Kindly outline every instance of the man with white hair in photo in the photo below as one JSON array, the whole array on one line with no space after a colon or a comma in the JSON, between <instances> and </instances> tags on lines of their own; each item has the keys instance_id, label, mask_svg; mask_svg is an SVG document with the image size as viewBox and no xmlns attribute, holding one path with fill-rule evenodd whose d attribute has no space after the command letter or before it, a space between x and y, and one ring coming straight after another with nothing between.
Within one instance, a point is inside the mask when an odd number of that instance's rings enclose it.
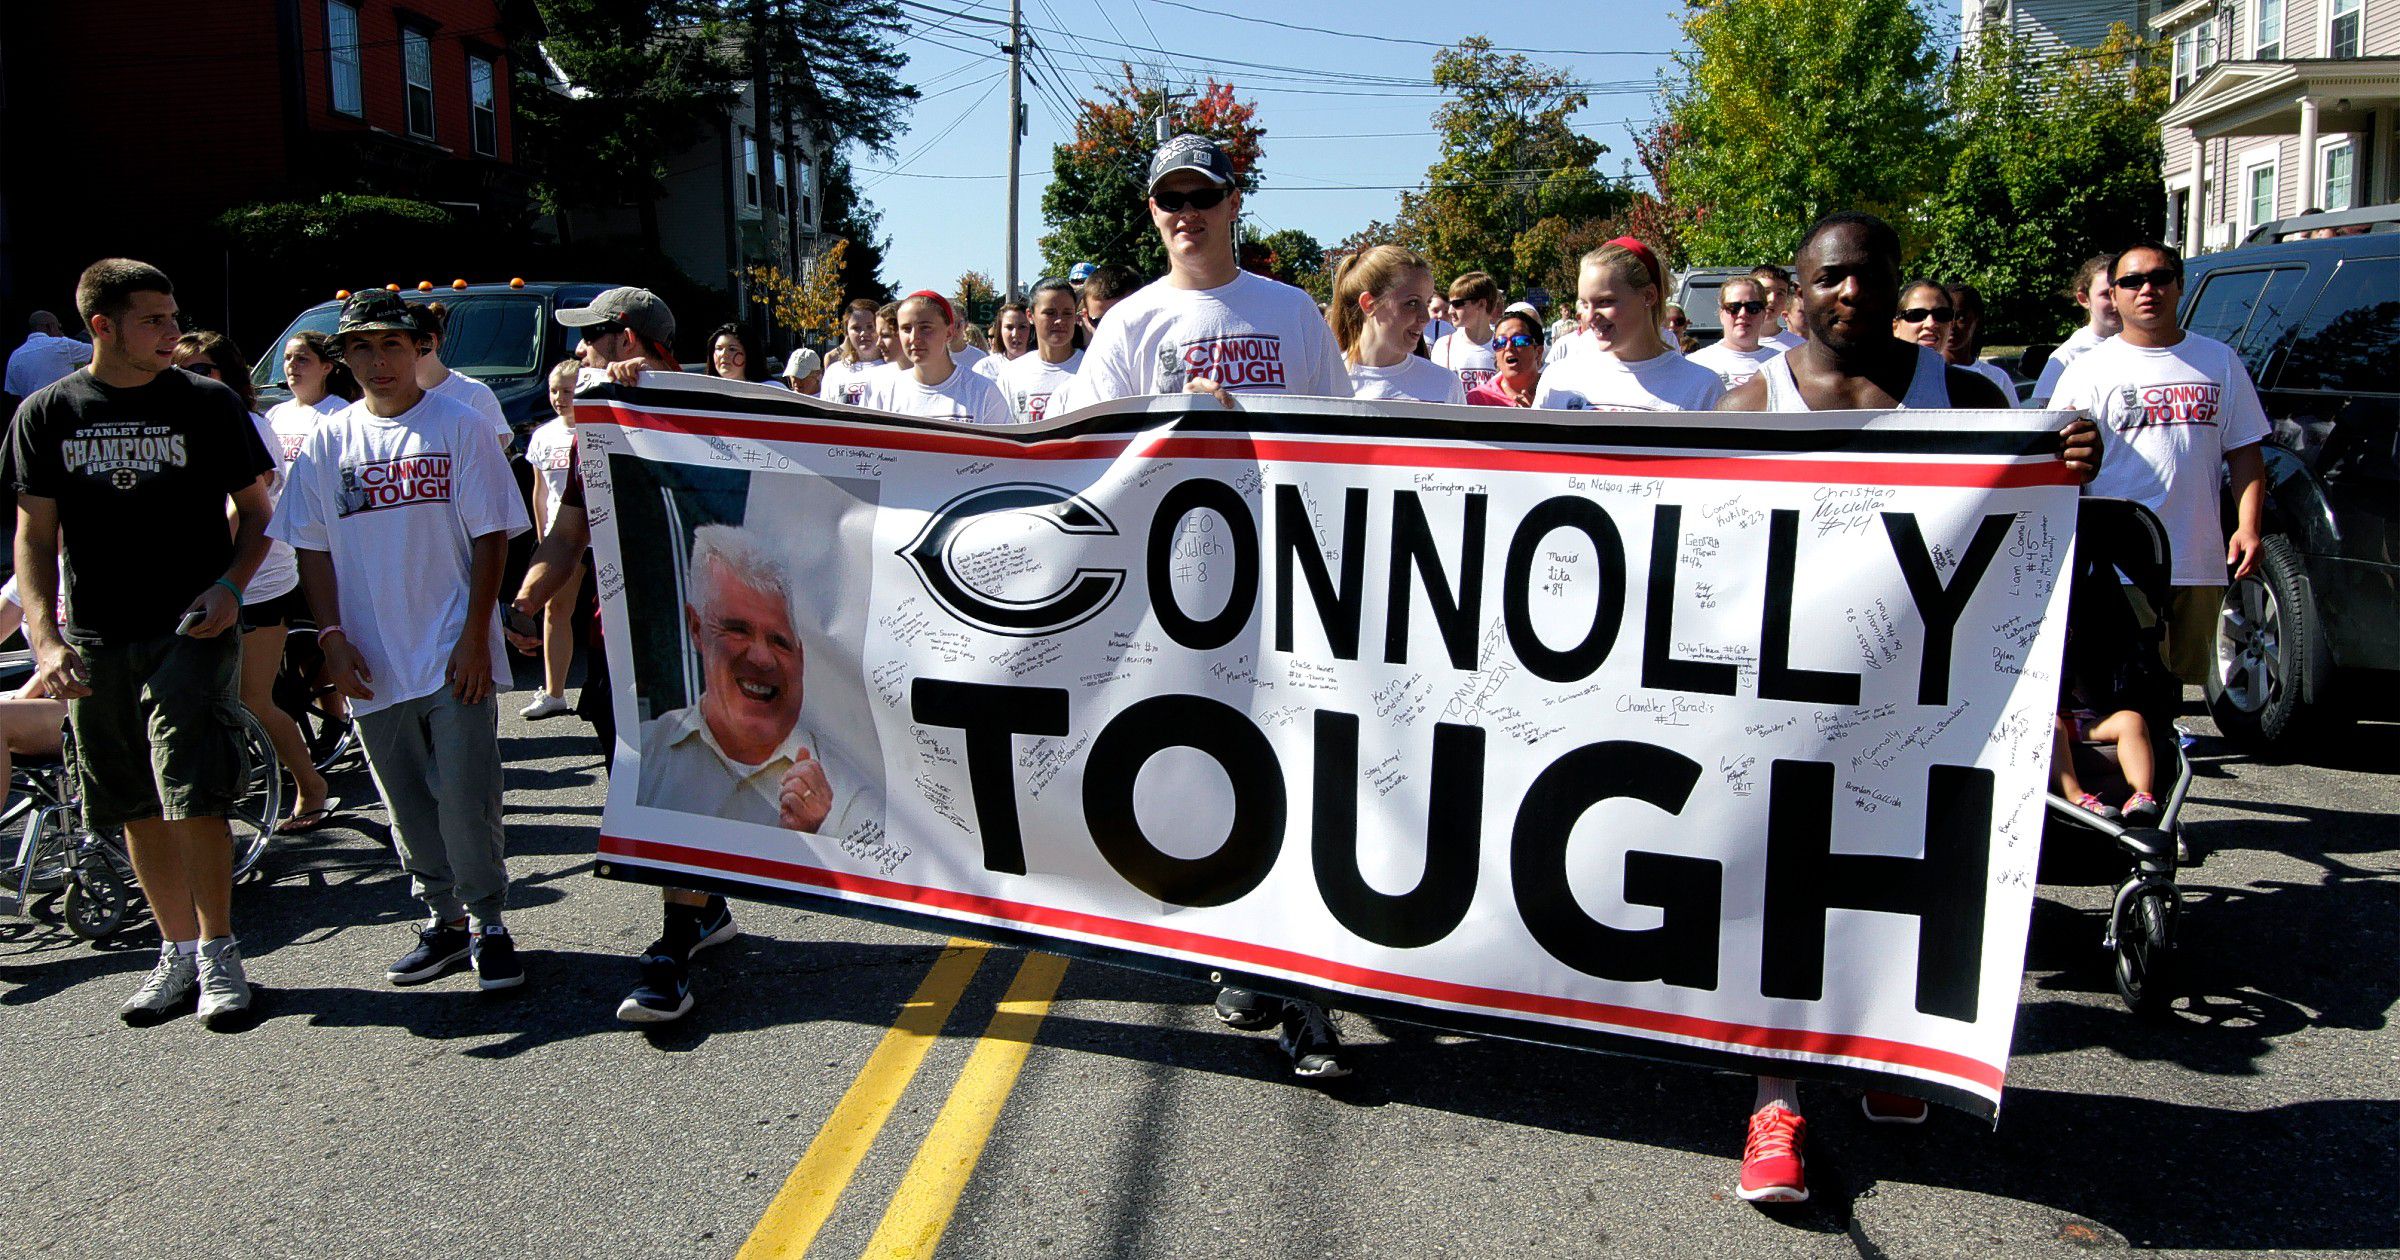
<instances>
[{"instance_id":1,"label":"man with white hair in photo","mask_svg":"<svg viewBox=\"0 0 2400 1260\"><path fill-rule=\"evenodd\" d=\"M813 751L818 741L802 724L804 653L794 626L792 582L788 570L761 535L740 526L713 524L696 529L688 570L691 597L684 610L686 627L702 667L702 689L694 704L659 715L643 725L637 803L806 832L840 831L859 799L854 784L835 789Z\"/></svg>"}]
</instances>

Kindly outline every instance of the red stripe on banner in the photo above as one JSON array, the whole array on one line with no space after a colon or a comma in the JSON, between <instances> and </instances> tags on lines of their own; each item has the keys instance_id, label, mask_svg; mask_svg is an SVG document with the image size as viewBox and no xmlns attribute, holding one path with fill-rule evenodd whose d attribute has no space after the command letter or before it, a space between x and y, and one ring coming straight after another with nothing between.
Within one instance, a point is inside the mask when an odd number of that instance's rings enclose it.
<instances>
[{"instance_id":1,"label":"red stripe on banner","mask_svg":"<svg viewBox=\"0 0 2400 1260\"><path fill-rule=\"evenodd\" d=\"M1061 930L1301 974L1333 983L1435 1001L1557 1017L1752 1048L1861 1059L1943 1074L1997 1091L2005 1081L2002 1068L1951 1052L1870 1037L1744 1025L1637 1008L1446 982L1364 968L1286 950L1090 914L820 869L793 863L603 834L598 845L600 853L815 886L1007 921L1028 927Z\"/></svg>"},{"instance_id":2,"label":"red stripe on banner","mask_svg":"<svg viewBox=\"0 0 2400 1260\"><path fill-rule=\"evenodd\" d=\"M1530 472L1582 472L1613 476L1993 489L2075 484L2075 477L2060 461L2046 457L2029 463L1969 462L1946 463L1803 459L1763 455L1671 455L1355 443L1248 437L1167 437L1156 438L1134 453L1140 457L1288 461L1323 464ZM611 404L583 403L607 412L622 427L682 434L920 451L968 456L1036 460L1116 459L1134 445L1135 438L1069 439L1033 444L949 434L850 429L803 422L732 417L664 415Z\"/></svg>"}]
</instances>

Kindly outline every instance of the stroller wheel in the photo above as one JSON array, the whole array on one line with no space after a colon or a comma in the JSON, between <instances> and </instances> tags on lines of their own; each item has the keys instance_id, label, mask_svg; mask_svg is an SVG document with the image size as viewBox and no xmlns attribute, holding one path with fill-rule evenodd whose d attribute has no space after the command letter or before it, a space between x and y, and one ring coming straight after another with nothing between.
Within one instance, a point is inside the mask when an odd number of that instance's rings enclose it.
<instances>
[{"instance_id":1,"label":"stroller wheel","mask_svg":"<svg viewBox=\"0 0 2400 1260\"><path fill-rule=\"evenodd\" d=\"M2113 978L2122 999L2134 1013L2147 1017L2164 1016L2176 994L2174 949L2175 893L2171 885L2140 888L2124 905L2121 921L2116 925Z\"/></svg>"},{"instance_id":2,"label":"stroller wheel","mask_svg":"<svg viewBox=\"0 0 2400 1260\"><path fill-rule=\"evenodd\" d=\"M78 865L66 890L63 903L64 918L71 931L87 940L105 939L118 931L124 924L131 910L132 892L104 854L93 852L86 854Z\"/></svg>"}]
</instances>

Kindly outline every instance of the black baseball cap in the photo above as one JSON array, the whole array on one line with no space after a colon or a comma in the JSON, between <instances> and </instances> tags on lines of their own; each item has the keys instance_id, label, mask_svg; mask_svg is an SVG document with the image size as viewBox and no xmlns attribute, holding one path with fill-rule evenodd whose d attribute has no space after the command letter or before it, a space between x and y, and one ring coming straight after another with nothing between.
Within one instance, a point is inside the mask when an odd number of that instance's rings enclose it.
<instances>
[{"instance_id":1,"label":"black baseball cap","mask_svg":"<svg viewBox=\"0 0 2400 1260\"><path fill-rule=\"evenodd\" d=\"M1219 186L1232 186L1236 179L1230 158L1212 141L1199 135L1181 134L1170 139L1155 152L1149 168L1147 190L1154 192L1163 178L1172 173L1183 170L1197 171Z\"/></svg>"},{"instance_id":2,"label":"black baseball cap","mask_svg":"<svg viewBox=\"0 0 2400 1260\"><path fill-rule=\"evenodd\" d=\"M397 294L387 290L376 289L357 292L347 300L339 316L335 336L340 337L355 333L386 331L401 331L421 334L426 331L417 311Z\"/></svg>"}]
</instances>

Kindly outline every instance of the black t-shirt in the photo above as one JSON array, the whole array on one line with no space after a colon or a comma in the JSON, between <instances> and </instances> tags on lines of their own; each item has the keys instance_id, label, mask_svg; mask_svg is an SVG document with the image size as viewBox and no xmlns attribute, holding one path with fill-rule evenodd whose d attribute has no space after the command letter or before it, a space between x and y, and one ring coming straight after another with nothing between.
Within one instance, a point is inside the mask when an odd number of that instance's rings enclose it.
<instances>
[{"instance_id":1,"label":"black t-shirt","mask_svg":"<svg viewBox=\"0 0 2400 1260\"><path fill-rule=\"evenodd\" d=\"M171 368L148 384L130 389L103 385L88 370L73 373L30 396L18 409L7 436L5 478L18 492L55 500L62 537L68 640L85 646L121 643L169 635L194 598L224 573L234 553L225 500L274 467L239 397L225 385Z\"/></svg>"}]
</instances>

